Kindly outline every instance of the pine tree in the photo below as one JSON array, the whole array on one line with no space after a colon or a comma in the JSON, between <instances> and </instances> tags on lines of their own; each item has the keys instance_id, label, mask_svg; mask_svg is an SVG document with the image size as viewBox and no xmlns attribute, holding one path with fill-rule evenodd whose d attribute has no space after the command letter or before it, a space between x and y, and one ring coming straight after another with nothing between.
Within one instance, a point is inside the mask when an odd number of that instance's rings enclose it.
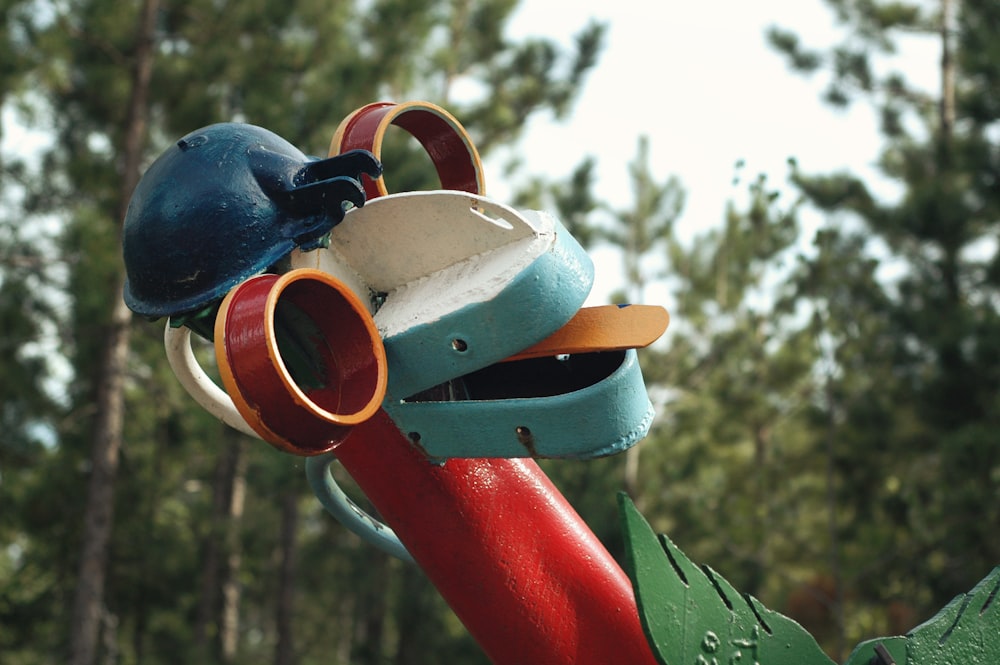
<instances>
[{"instance_id":1,"label":"pine tree","mask_svg":"<svg viewBox=\"0 0 1000 665\"><path fill-rule=\"evenodd\" d=\"M857 617L854 631L885 631L893 606L903 599L917 619L928 617L955 594L971 585L1000 560L1000 545L988 526L1000 519L993 500L1000 482L1000 451L987 433L997 425L997 264L996 119L997 52L989 36L1000 18L1000 12L992 2L944 0L934 3L900 2L829 2L845 32L844 42L827 52L807 50L790 31L774 29L770 40L796 68L828 76L827 100L839 106L860 102L870 104L881 120L884 148L879 165L885 178L896 186L898 197L877 196L873 186L852 173L808 174L796 168L794 182L811 203L829 216L804 283L817 304L817 333L828 341L830 399L822 410L837 438L838 495L847 513L838 525L854 592L870 604L871 619ZM940 89L925 92L910 85L903 74L887 68L899 40L917 35L936 42L940 55ZM846 542L867 542L872 548L846 547Z\"/></svg>"}]
</instances>

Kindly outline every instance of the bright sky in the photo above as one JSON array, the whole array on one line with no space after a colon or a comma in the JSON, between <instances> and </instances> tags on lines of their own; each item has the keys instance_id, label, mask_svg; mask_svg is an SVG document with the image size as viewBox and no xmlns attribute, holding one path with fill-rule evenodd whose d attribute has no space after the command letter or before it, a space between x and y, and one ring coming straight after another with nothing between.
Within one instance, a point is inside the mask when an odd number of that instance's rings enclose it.
<instances>
[{"instance_id":1,"label":"bright sky","mask_svg":"<svg viewBox=\"0 0 1000 665\"><path fill-rule=\"evenodd\" d=\"M788 71L782 58L767 46L764 31L772 23L798 32L808 46L823 46L836 42L833 17L821 0L739 0L695 2L657 2L638 0L526 0L514 19L510 35L515 38L531 35L547 36L571 47L572 38L592 17L609 24L607 44L570 118L556 125L549 117L537 119L520 148L527 170L562 178L589 153L599 159L598 197L624 208L631 200L626 166L636 155L638 136L650 136L651 164L659 182L677 174L688 192L687 205L679 228L687 235L719 223L728 199L742 200L746 181L764 172L775 186L785 182L787 158L794 155L804 170L818 172L847 168L860 173L871 172L880 145L873 115L863 104L845 112L834 112L819 101L822 79L810 81ZM931 87L935 86L937 50L930 44L905 50L906 73ZM604 252L597 251L598 273L595 296L618 287L618 264ZM498 182L502 164L499 160L487 163L487 194L503 197L506 183ZM745 160L743 186L735 190L731 184L735 162Z\"/></svg>"}]
</instances>

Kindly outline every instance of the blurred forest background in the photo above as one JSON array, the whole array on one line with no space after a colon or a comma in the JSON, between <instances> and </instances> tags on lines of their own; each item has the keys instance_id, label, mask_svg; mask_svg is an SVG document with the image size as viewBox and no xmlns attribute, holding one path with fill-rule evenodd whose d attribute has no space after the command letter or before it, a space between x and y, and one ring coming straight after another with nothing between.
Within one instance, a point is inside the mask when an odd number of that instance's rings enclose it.
<instances>
[{"instance_id":1,"label":"blurred forest background","mask_svg":"<svg viewBox=\"0 0 1000 665\"><path fill-rule=\"evenodd\" d=\"M196 406L171 376L162 348L163 322L135 321L121 303L120 220L141 170L176 138L208 123L237 119L268 127L314 155L324 153L339 119L369 101L424 99L444 105L461 120L484 155L517 139L529 118L542 113L571 119L576 96L600 58L604 25L581 25L573 50L543 39L509 40L504 31L517 0L241 0L0 0L0 106L52 141L40 156L0 155L0 663L74 663L473 664L486 660L419 571L372 550L325 514L306 486L302 462L226 429ZM641 140L631 167L634 201L623 210L605 204L593 192L595 160L584 158L569 178L531 182L512 203L553 211L590 246L615 245L622 255L622 299L640 303L649 284L664 281L672 293L670 338L641 356L659 414L649 437L632 454L590 462L545 464L552 477L614 554L622 554L614 493L629 490L655 528L770 607L799 619L838 660L864 637L905 633L1000 564L1000 254L1000 4L990 0L824 0L839 20L842 42L816 51L799 39L794 25L776 27L765 37L793 75L822 77L830 106L868 105L880 114L883 145L880 168L897 193L887 198L853 173L805 173L789 162L795 196L780 195L767 177L735 172L741 183L723 218L690 241L677 237L685 191L676 177L658 181L648 169L649 143ZM942 89L928 96L877 64L901 36L916 32L939 41ZM426 171L403 136L386 148L396 190L427 188ZM480 98L452 98L458 81L475 81ZM807 237L800 218L807 209L822 221ZM650 271L649 256L663 260L666 271Z\"/></svg>"}]
</instances>

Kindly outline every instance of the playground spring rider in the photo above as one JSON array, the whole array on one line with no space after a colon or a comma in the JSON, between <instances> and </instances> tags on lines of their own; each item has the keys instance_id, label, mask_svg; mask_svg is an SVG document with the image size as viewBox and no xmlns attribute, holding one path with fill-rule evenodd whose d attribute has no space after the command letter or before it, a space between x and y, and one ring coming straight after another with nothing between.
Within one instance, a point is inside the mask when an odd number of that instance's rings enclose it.
<instances>
[{"instance_id":1,"label":"playground spring rider","mask_svg":"<svg viewBox=\"0 0 1000 665\"><path fill-rule=\"evenodd\" d=\"M541 212L515 210L485 197L481 162L471 140L455 118L432 103L380 103L363 106L340 123L326 159L311 158L266 129L243 124L214 124L183 137L150 167L134 193L125 223L126 303L148 318L169 317L164 344L176 375L197 402L224 422L292 454L307 456L307 478L322 505L369 542L421 567L490 658L498 664L831 663L802 627L737 592L711 570L696 567L667 539L658 540L627 499L620 499L631 575L624 573L531 458L585 459L622 452L645 436L653 416L634 351L661 336L669 320L663 308L639 305L582 308L593 282L592 262L558 220ZM849 664L946 663L961 657L1000 662L999 568L979 586L907 636L868 641L854 650ZM379 160L382 138L392 124L419 139L434 163L443 188L437 191L388 194ZM328 471L335 460L347 469L386 522L377 522L346 498ZM213 340L224 389L215 385L198 366L190 347L191 330Z\"/></svg>"}]
</instances>

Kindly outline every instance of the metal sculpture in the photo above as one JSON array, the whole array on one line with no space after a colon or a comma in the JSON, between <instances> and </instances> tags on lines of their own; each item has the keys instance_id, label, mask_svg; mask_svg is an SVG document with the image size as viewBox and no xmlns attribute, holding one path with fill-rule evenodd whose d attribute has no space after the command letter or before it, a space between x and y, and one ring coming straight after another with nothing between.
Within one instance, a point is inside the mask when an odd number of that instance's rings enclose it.
<instances>
[{"instance_id":1,"label":"metal sculpture","mask_svg":"<svg viewBox=\"0 0 1000 665\"><path fill-rule=\"evenodd\" d=\"M834 665L811 636L796 622L763 606L757 599L738 591L710 567L694 565L667 536L656 536L628 498L620 495L619 504L627 545L627 567L635 588L643 626L658 662L662 665L685 663L712 665L752 663L756 665ZM954 665L960 663L1000 664L1000 567L996 568L971 591L958 597L929 620L904 635L872 639L857 645L844 665Z\"/></svg>"},{"instance_id":2,"label":"metal sculpture","mask_svg":"<svg viewBox=\"0 0 1000 665\"><path fill-rule=\"evenodd\" d=\"M645 436L653 416L634 351L660 337L669 322L665 309L640 305L582 308L594 280L591 260L558 220L545 213L515 210L484 197L483 169L474 144L454 116L426 101L365 105L341 122L326 159L311 159L269 131L247 125L225 124L198 130L180 140L153 164L135 191L125 223L126 302L144 317L170 317L164 338L171 367L191 396L220 420L292 454L307 456L307 479L324 507L371 543L422 568L494 663L752 663L822 662L818 645L795 623L749 600L744 608L722 578L695 568L665 539L662 546L627 501L622 508L629 549L630 579L538 467L533 457L584 459L622 452ZM412 134L428 152L442 182L440 191L388 194L378 157L385 132L394 125ZM344 465L386 522L375 520L347 498L328 471L334 462ZM209 380L189 348L191 330L213 340L224 390ZM983 654L1000 649L980 631ZM881 648L900 659L899 642ZM995 611L983 625L997 627Z\"/></svg>"}]
</instances>

